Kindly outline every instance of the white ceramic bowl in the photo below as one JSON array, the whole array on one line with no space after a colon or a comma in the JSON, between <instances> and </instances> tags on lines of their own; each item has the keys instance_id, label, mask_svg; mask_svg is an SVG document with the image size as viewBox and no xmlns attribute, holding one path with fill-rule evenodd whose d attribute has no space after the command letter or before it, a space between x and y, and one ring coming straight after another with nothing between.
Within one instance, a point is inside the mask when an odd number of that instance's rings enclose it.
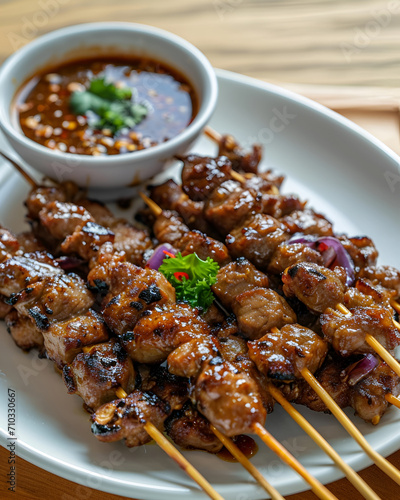
<instances>
[{"instance_id":1,"label":"white ceramic bowl","mask_svg":"<svg viewBox=\"0 0 400 500\"><path fill-rule=\"evenodd\" d=\"M13 149L30 165L44 174L56 180L72 180L81 186L97 189L115 189L135 185L149 178L160 171L166 160L188 149L201 132L213 113L217 99L217 80L213 69L206 57L195 47L181 38L168 32L152 27L138 24L109 22L75 25L46 34L25 46L9 57L0 69L0 126ZM12 118L11 105L17 90L32 76L43 68L55 66L65 61L106 55L143 56L160 60L183 74L193 86L198 97L199 109L195 118L180 134L163 143L148 149L126 154L107 156L88 156L59 152L45 147L27 138Z\"/></svg>"}]
</instances>

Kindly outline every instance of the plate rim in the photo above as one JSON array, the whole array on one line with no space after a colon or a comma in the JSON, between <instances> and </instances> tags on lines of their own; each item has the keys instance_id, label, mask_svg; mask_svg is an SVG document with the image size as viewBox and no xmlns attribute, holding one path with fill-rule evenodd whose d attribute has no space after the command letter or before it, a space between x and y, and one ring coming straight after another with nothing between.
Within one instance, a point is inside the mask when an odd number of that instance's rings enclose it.
<instances>
[{"instance_id":1,"label":"plate rim","mask_svg":"<svg viewBox=\"0 0 400 500\"><path fill-rule=\"evenodd\" d=\"M184 498L189 494L195 499L205 498L201 490L194 490L181 485L172 488L166 492L164 487L153 486L149 483L133 485L107 475L102 475L93 471L87 470L68 462L64 462L47 454L23 441L18 441L17 455L27 461L50 473L84 486L93 488L100 491L123 495L146 495L141 498L157 498L158 493L163 492L164 498ZM372 145L396 164L400 166L400 157L381 141L358 125L332 110L306 97L274 84L227 70L215 69L218 81L225 80L264 90L294 102L314 111L350 131L357 137ZM255 483L245 484L246 488L251 488L250 498L262 498L266 493ZM351 466L358 471L370 465L373 461L364 453L362 458L357 459L357 464ZM344 477L343 473L335 467L331 467L324 475L329 475L328 483ZM88 476L102 478L101 484L99 488L87 484ZM384 455L389 455L399 449L399 444L388 445L384 443L385 448ZM6 448L8 434L0 427L0 444ZM308 490L300 480L296 484L298 488L292 489L292 494ZM0 172L1 181L8 180L12 171ZM233 486L224 484L216 490L222 491ZM116 487L122 488L116 493ZM380 446L374 449L378 450L382 448Z\"/></svg>"}]
</instances>

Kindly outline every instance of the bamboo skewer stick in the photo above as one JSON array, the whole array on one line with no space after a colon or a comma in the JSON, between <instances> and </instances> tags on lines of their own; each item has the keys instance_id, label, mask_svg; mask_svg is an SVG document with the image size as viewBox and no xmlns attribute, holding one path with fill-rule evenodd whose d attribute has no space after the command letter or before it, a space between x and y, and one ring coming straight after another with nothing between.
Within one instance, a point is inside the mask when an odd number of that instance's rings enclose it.
<instances>
[{"instance_id":1,"label":"bamboo skewer stick","mask_svg":"<svg viewBox=\"0 0 400 500\"><path fill-rule=\"evenodd\" d=\"M264 477L260 472L250 461L235 444L232 440L223 434L215 427L211 423L210 427L213 432L216 436L228 450L238 461L256 480L265 490L271 497L272 500L284 500L284 498Z\"/></svg>"},{"instance_id":2,"label":"bamboo skewer stick","mask_svg":"<svg viewBox=\"0 0 400 500\"><path fill-rule=\"evenodd\" d=\"M399 485L400 485L400 472L389 462L371 447L365 438L343 411L315 378L307 368L304 368L301 373L303 377L314 390L328 408L340 423L378 467Z\"/></svg>"},{"instance_id":3,"label":"bamboo skewer stick","mask_svg":"<svg viewBox=\"0 0 400 500\"><path fill-rule=\"evenodd\" d=\"M391 404L395 406L400 409L400 398L396 397L392 394L386 394L385 397L386 400Z\"/></svg>"},{"instance_id":4,"label":"bamboo skewer stick","mask_svg":"<svg viewBox=\"0 0 400 500\"><path fill-rule=\"evenodd\" d=\"M366 334L365 339L368 344L392 369L400 377L400 365L398 361L370 334ZM337 304L336 309L345 314L351 315L351 311L342 304ZM395 321L394 323L396 327L397 326Z\"/></svg>"},{"instance_id":5,"label":"bamboo skewer stick","mask_svg":"<svg viewBox=\"0 0 400 500\"><path fill-rule=\"evenodd\" d=\"M37 188L39 186L38 185L34 179L15 161L6 154L4 152L0 151L0 155L14 166L17 170L33 188Z\"/></svg>"},{"instance_id":6,"label":"bamboo skewer stick","mask_svg":"<svg viewBox=\"0 0 400 500\"><path fill-rule=\"evenodd\" d=\"M206 126L204 130L205 135L206 135L215 142L220 142L222 138L222 135L210 127L208 126Z\"/></svg>"},{"instance_id":7,"label":"bamboo skewer stick","mask_svg":"<svg viewBox=\"0 0 400 500\"><path fill-rule=\"evenodd\" d=\"M322 500L337 500L337 497L331 493L328 489L308 472L271 434L259 423L255 423L253 427L254 433L258 435L262 441L288 465L292 468L310 485L313 492Z\"/></svg>"},{"instance_id":8,"label":"bamboo skewer stick","mask_svg":"<svg viewBox=\"0 0 400 500\"><path fill-rule=\"evenodd\" d=\"M179 466L183 470L203 489L208 496L214 500L224 500L222 496L214 490L214 489L210 484L187 460L164 435L152 423L147 421L143 427L150 436ZM116 390L117 397L122 398L127 398L127 394L121 387Z\"/></svg>"},{"instance_id":9,"label":"bamboo skewer stick","mask_svg":"<svg viewBox=\"0 0 400 500\"><path fill-rule=\"evenodd\" d=\"M139 194L142 199L145 203L150 209L156 217L160 216L162 214L162 210L160 206L155 203L155 202L142 192L139 192Z\"/></svg>"},{"instance_id":10,"label":"bamboo skewer stick","mask_svg":"<svg viewBox=\"0 0 400 500\"><path fill-rule=\"evenodd\" d=\"M159 446L199 485L207 494L211 498L215 500L223 500L223 497L217 493L207 480L200 474L161 432L150 422L146 422L144 428L146 431Z\"/></svg>"},{"instance_id":11,"label":"bamboo skewer stick","mask_svg":"<svg viewBox=\"0 0 400 500\"><path fill-rule=\"evenodd\" d=\"M273 397L283 408L314 441L332 460L343 472L356 489L368 500L380 500L380 498L368 485L340 456L332 447L318 432L285 398L279 390L271 384L269 388L270 392Z\"/></svg>"}]
</instances>

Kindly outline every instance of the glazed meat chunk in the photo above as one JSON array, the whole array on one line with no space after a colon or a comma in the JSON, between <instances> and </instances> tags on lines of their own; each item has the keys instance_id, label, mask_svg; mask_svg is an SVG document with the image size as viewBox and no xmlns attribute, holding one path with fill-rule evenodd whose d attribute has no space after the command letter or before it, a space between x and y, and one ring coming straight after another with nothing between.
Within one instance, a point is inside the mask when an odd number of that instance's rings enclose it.
<instances>
[{"instance_id":1,"label":"glazed meat chunk","mask_svg":"<svg viewBox=\"0 0 400 500\"><path fill-rule=\"evenodd\" d=\"M165 424L167 433L172 440L179 446L186 449L198 449L207 451L211 453L218 453L223 447L222 443L216 436L210 428L210 424L205 417L198 412L191 404L187 404L181 411L174 412L168 419Z\"/></svg>"},{"instance_id":2,"label":"glazed meat chunk","mask_svg":"<svg viewBox=\"0 0 400 500\"><path fill-rule=\"evenodd\" d=\"M192 154L182 158L184 163L182 171L182 187L184 192L194 201L201 201L206 200L212 191L225 181L231 179L231 162L224 156L215 158L205 157Z\"/></svg>"},{"instance_id":3,"label":"glazed meat chunk","mask_svg":"<svg viewBox=\"0 0 400 500\"><path fill-rule=\"evenodd\" d=\"M385 398L386 394L392 394L397 397L400 392L400 379L386 363L382 361L377 367L353 387L351 388L349 402L354 409L356 415L368 422L377 424L389 405Z\"/></svg>"},{"instance_id":4,"label":"glazed meat chunk","mask_svg":"<svg viewBox=\"0 0 400 500\"><path fill-rule=\"evenodd\" d=\"M51 202L66 202L73 201L76 197L79 191L79 189L77 185L70 181L60 183L56 186L39 186L34 188L29 194L25 202L28 210L28 217L33 220L37 219L39 217L39 213L45 206Z\"/></svg>"},{"instance_id":5,"label":"glazed meat chunk","mask_svg":"<svg viewBox=\"0 0 400 500\"><path fill-rule=\"evenodd\" d=\"M270 332L259 339L248 343L250 359L254 361L259 371L270 378L287 381L293 380L302 376L301 372L305 367L313 374L321 365L324 360L328 350L328 344L315 333L311 330L298 324L285 325L279 332Z\"/></svg>"},{"instance_id":6,"label":"glazed meat chunk","mask_svg":"<svg viewBox=\"0 0 400 500\"><path fill-rule=\"evenodd\" d=\"M16 309L12 309L5 317L5 323L8 330L17 346L24 350L29 350L32 348L36 348L40 349L43 347L44 341L42 333L36 325L33 319L19 314Z\"/></svg>"},{"instance_id":7,"label":"glazed meat chunk","mask_svg":"<svg viewBox=\"0 0 400 500\"><path fill-rule=\"evenodd\" d=\"M224 236L236 227L241 225L246 218L252 213L260 212L262 208L261 201L261 196L257 196L257 192L244 188L239 182L232 180L227 180L214 189L205 203L204 210L204 216L209 223L213 225L222 236Z\"/></svg>"},{"instance_id":8,"label":"glazed meat chunk","mask_svg":"<svg viewBox=\"0 0 400 500\"><path fill-rule=\"evenodd\" d=\"M306 209L304 210L296 210L290 214L282 218L282 222L292 234L297 233L309 234L321 236L332 236L334 235L331 223L322 215L317 213L310 209Z\"/></svg>"},{"instance_id":9,"label":"glazed meat chunk","mask_svg":"<svg viewBox=\"0 0 400 500\"><path fill-rule=\"evenodd\" d=\"M187 233L177 242L176 246L181 252L183 256L193 253L197 254L199 258L205 260L209 257L213 259L219 266L223 266L232 260L229 255L228 250L225 245L221 242L212 238L210 238L206 235L198 231L194 230Z\"/></svg>"},{"instance_id":10,"label":"glazed meat chunk","mask_svg":"<svg viewBox=\"0 0 400 500\"><path fill-rule=\"evenodd\" d=\"M130 263L124 262L116 262L115 266L108 269L109 273L109 277L104 279L108 280L110 290L104 301L103 316L110 329L118 335L122 335L130 331L132 331L140 315L147 309L151 309L155 307L173 303L175 300L175 290L162 274L157 271L149 269L142 269Z\"/></svg>"},{"instance_id":11,"label":"glazed meat chunk","mask_svg":"<svg viewBox=\"0 0 400 500\"><path fill-rule=\"evenodd\" d=\"M216 283L212 286L212 290L225 307L232 309L232 308L237 296L248 290L252 289L255 287L269 287L269 281L266 275L256 269L254 265L244 258L240 258L235 261L230 263L218 270Z\"/></svg>"},{"instance_id":12,"label":"glazed meat chunk","mask_svg":"<svg viewBox=\"0 0 400 500\"><path fill-rule=\"evenodd\" d=\"M267 333L274 327L280 328L289 323L294 323L297 319L295 314L291 307L287 304L286 300L274 291L270 289L260 288L255 288L246 291L237 296L235 301L232 306L232 310L236 316L239 329L242 334L250 339L258 339Z\"/></svg>"},{"instance_id":13,"label":"glazed meat chunk","mask_svg":"<svg viewBox=\"0 0 400 500\"><path fill-rule=\"evenodd\" d=\"M62 203L58 201L53 201L43 207L39 214L40 223L44 226L55 239L62 240L73 233L77 227L77 226L82 227L88 222L94 222L94 218L90 214L84 207L70 203Z\"/></svg>"},{"instance_id":14,"label":"glazed meat chunk","mask_svg":"<svg viewBox=\"0 0 400 500\"><path fill-rule=\"evenodd\" d=\"M12 257L0 263L0 293L8 297L19 292L24 288L30 286L39 281L59 275L63 275L63 270L57 265L49 254L36 252L38 253Z\"/></svg>"},{"instance_id":15,"label":"glazed meat chunk","mask_svg":"<svg viewBox=\"0 0 400 500\"><path fill-rule=\"evenodd\" d=\"M105 243L110 242L114 242L115 238L114 233L110 230L93 222L88 222L82 226L78 225L66 238L61 245L61 249L65 254L75 253L85 260L88 261L95 258L101 246Z\"/></svg>"},{"instance_id":16,"label":"glazed meat chunk","mask_svg":"<svg viewBox=\"0 0 400 500\"><path fill-rule=\"evenodd\" d=\"M373 282L374 284L378 284L385 288L396 291L395 299L400 296L400 271L392 266L368 266L361 270L359 274L360 278L367 278Z\"/></svg>"},{"instance_id":17,"label":"glazed meat chunk","mask_svg":"<svg viewBox=\"0 0 400 500\"><path fill-rule=\"evenodd\" d=\"M310 263L300 263L292 266L285 270L282 276L283 286L283 291L287 297L296 297L310 309L316 312L322 313L329 307L333 307L342 302L346 287L346 271L338 265L333 271L327 268Z\"/></svg>"},{"instance_id":18,"label":"glazed meat chunk","mask_svg":"<svg viewBox=\"0 0 400 500\"><path fill-rule=\"evenodd\" d=\"M285 269L298 263L305 262L316 263L314 264L322 265L323 261L321 254L317 251L302 243L294 243L289 245L284 243L277 247L271 258L268 267L268 271L274 274L279 274L283 273Z\"/></svg>"},{"instance_id":19,"label":"glazed meat chunk","mask_svg":"<svg viewBox=\"0 0 400 500\"><path fill-rule=\"evenodd\" d=\"M234 436L240 434L253 433L252 426L256 423L264 424L266 416L266 411L263 406L262 399L255 381L245 373L241 372L228 362L224 362L219 358L215 358L200 375L196 383L195 394L198 410L221 432L229 436Z\"/></svg>"},{"instance_id":20,"label":"glazed meat chunk","mask_svg":"<svg viewBox=\"0 0 400 500\"><path fill-rule=\"evenodd\" d=\"M251 262L258 268L262 270L267 268L271 257L279 245L288 239L288 234L285 226L273 217L263 214L257 214L251 218L242 226L236 228L227 235L226 240L226 244L231 255L235 258L243 256Z\"/></svg>"},{"instance_id":21,"label":"glazed meat chunk","mask_svg":"<svg viewBox=\"0 0 400 500\"><path fill-rule=\"evenodd\" d=\"M120 386L127 394L131 393L134 388L135 382L135 371L132 362L125 351L120 344L113 339L110 341L93 345L89 350L79 353L69 365L65 365L63 369L63 378L68 390L68 394L77 394L81 397L88 408L95 410L102 405L116 399L116 391Z\"/></svg>"},{"instance_id":22,"label":"glazed meat chunk","mask_svg":"<svg viewBox=\"0 0 400 500\"><path fill-rule=\"evenodd\" d=\"M349 238L345 236L339 236L338 238L350 256L354 264L356 275L365 267L370 266L375 266L378 258L378 252L372 240L366 236L354 237Z\"/></svg>"},{"instance_id":23,"label":"glazed meat chunk","mask_svg":"<svg viewBox=\"0 0 400 500\"><path fill-rule=\"evenodd\" d=\"M233 169L246 172L257 173L258 166L262 158L262 147L258 144L253 145L250 151L245 152L231 135L223 135L219 141L219 149L218 156L226 156L231 161Z\"/></svg>"},{"instance_id":24,"label":"glazed meat chunk","mask_svg":"<svg viewBox=\"0 0 400 500\"><path fill-rule=\"evenodd\" d=\"M82 279L72 273L67 275L60 275L41 281L35 283L24 289L12 298L13 306L17 309L20 314L32 317L40 330L47 330L51 323L64 320L73 317L90 308L94 303L94 299L91 293L86 287Z\"/></svg>"},{"instance_id":25,"label":"glazed meat chunk","mask_svg":"<svg viewBox=\"0 0 400 500\"><path fill-rule=\"evenodd\" d=\"M202 318L197 315L196 311L186 304L171 304L166 307L156 307L142 314L133 330L128 332L120 337L122 343L133 360L142 363L157 363L165 361L170 353L182 344L193 339L201 339L210 334L210 330L207 324Z\"/></svg>"},{"instance_id":26,"label":"glazed meat chunk","mask_svg":"<svg viewBox=\"0 0 400 500\"><path fill-rule=\"evenodd\" d=\"M75 316L73 318L51 324L49 328L43 331L44 341L47 357L56 363L56 365L60 368L67 364L72 362L76 355L81 352L83 347L107 341L109 337L107 329L101 316L90 309L87 313Z\"/></svg>"},{"instance_id":27,"label":"glazed meat chunk","mask_svg":"<svg viewBox=\"0 0 400 500\"><path fill-rule=\"evenodd\" d=\"M346 366L342 358L335 356L333 359L329 354L321 368L315 373L315 377L322 386L329 394L339 406L341 408L349 407L350 386L344 381L342 373ZM301 380L297 385L295 397L289 398L294 402L306 406L314 411L320 412L331 413L324 403L305 380Z\"/></svg>"},{"instance_id":28,"label":"glazed meat chunk","mask_svg":"<svg viewBox=\"0 0 400 500\"><path fill-rule=\"evenodd\" d=\"M162 431L164 430L164 422L170 411L169 405L153 394L135 390L124 399L117 399L102 406L96 410L92 417L93 422L92 427L92 432L100 442L114 442L124 439L127 447L141 446L151 441L152 438L149 436L144 427L147 421L151 422L155 426Z\"/></svg>"},{"instance_id":29,"label":"glazed meat chunk","mask_svg":"<svg viewBox=\"0 0 400 500\"><path fill-rule=\"evenodd\" d=\"M378 307L356 307L350 310L351 314L346 314L330 308L321 316L321 320L322 330L325 337L335 350L343 356L348 356L352 354L361 354L374 353L374 351L365 340L365 336L369 334L376 338L385 348L390 351L400 344L400 333L394 325L392 316L389 309Z\"/></svg>"}]
</instances>

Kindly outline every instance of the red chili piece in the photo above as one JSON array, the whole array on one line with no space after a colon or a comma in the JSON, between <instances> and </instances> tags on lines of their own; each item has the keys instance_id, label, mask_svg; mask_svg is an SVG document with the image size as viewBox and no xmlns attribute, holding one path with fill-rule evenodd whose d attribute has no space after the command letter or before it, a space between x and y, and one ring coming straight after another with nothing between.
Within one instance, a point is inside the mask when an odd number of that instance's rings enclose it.
<instances>
[{"instance_id":1,"label":"red chili piece","mask_svg":"<svg viewBox=\"0 0 400 500\"><path fill-rule=\"evenodd\" d=\"M178 281L182 281L182 278L185 277L188 281L189 279L189 275L185 272L176 272L175 271L174 276Z\"/></svg>"}]
</instances>

